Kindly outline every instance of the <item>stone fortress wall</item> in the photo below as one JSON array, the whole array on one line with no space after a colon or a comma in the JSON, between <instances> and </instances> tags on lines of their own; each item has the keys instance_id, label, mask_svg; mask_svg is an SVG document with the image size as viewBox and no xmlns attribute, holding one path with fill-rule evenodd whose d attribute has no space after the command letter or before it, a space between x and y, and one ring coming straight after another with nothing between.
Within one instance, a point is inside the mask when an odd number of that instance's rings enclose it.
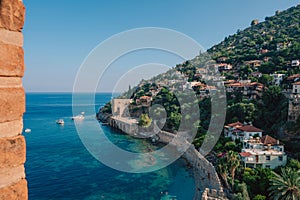
<instances>
[{"instance_id":1,"label":"stone fortress wall","mask_svg":"<svg viewBox=\"0 0 300 200\"><path fill-rule=\"evenodd\" d=\"M206 199L211 200L217 200L226 199L226 195L223 191L222 185L219 178L214 166L198 151L196 149L193 144L190 144L186 141L184 142L190 145L186 152L182 156L193 168L193 172L195 179L195 193L194 200ZM159 141L163 143L170 143L173 139L175 135L171 133L163 131L158 132ZM205 188L204 192L201 190Z\"/></svg>"},{"instance_id":2,"label":"stone fortress wall","mask_svg":"<svg viewBox=\"0 0 300 200\"><path fill-rule=\"evenodd\" d=\"M25 95L22 83L22 79L24 72L24 62L23 39L22 29L24 24L25 8L21 0L0 0L0 199L6 200L13 199L24 200L28 198L27 182L25 178L25 172L24 165L26 158L26 148L24 136L21 135L23 130L23 114L25 111Z\"/></svg>"}]
</instances>

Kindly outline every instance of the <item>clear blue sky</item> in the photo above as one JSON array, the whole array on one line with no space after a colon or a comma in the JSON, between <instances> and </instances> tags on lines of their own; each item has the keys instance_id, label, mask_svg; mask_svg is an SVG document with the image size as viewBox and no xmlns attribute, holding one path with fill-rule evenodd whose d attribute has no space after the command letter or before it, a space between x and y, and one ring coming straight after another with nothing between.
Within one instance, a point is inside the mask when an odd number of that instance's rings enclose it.
<instances>
[{"instance_id":1,"label":"clear blue sky","mask_svg":"<svg viewBox=\"0 0 300 200\"><path fill-rule=\"evenodd\" d=\"M26 20L24 30L25 42L24 46L25 50L25 58L26 70L24 80L24 84L26 91L58 91L62 92L71 91L77 71L83 61L90 51L101 42L111 36L120 32L135 28L144 27L160 27L172 29L183 33L193 38L206 49L221 41L227 36L234 33L239 29L243 29L250 25L251 20L256 19L263 21L266 16L274 15L276 10L283 10L295 5L300 4L300 0L253 0L249 1L233 0L185 0L107 0L84 0L79 1L69 0L23 0L26 7ZM176 58L167 60L167 65L172 65L178 62ZM104 86L101 90L106 92L112 89ZM156 60L150 60L152 63ZM146 64L149 60L145 60ZM108 82L107 85L112 84Z\"/></svg>"}]
</instances>

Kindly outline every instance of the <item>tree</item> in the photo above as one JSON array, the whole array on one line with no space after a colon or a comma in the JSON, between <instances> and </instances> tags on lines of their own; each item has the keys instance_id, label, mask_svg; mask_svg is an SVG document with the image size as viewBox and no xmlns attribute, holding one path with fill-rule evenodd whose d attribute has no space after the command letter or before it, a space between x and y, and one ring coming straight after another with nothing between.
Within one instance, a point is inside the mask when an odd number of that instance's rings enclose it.
<instances>
[{"instance_id":1,"label":"tree","mask_svg":"<svg viewBox=\"0 0 300 200\"><path fill-rule=\"evenodd\" d=\"M277 133L279 127L283 125L286 122L287 116L288 101L287 99L281 91L281 88L278 86L271 86L264 90L262 97L262 102L257 102L257 112L256 116L257 116L256 120L254 122L257 126L263 128L261 129L267 130L268 133L273 134Z\"/></svg>"},{"instance_id":2,"label":"tree","mask_svg":"<svg viewBox=\"0 0 300 200\"><path fill-rule=\"evenodd\" d=\"M274 68L275 66L273 62L268 62L261 64L261 66L259 67L259 71L264 74L268 74L273 72L274 70Z\"/></svg>"},{"instance_id":3,"label":"tree","mask_svg":"<svg viewBox=\"0 0 300 200\"><path fill-rule=\"evenodd\" d=\"M241 77L246 80L248 77L253 71L250 66L242 66L239 71L240 74L240 78Z\"/></svg>"},{"instance_id":4,"label":"tree","mask_svg":"<svg viewBox=\"0 0 300 200\"><path fill-rule=\"evenodd\" d=\"M237 103L230 106L228 106L226 119L227 117L227 122L235 122L231 120L235 118L236 118L241 121L253 122L255 115L255 106L253 103L243 102L241 103Z\"/></svg>"},{"instance_id":5,"label":"tree","mask_svg":"<svg viewBox=\"0 0 300 200\"><path fill-rule=\"evenodd\" d=\"M287 167L289 167L295 170L300 170L300 162L299 161L295 159L291 159L291 161L290 159L287 165Z\"/></svg>"},{"instance_id":6,"label":"tree","mask_svg":"<svg viewBox=\"0 0 300 200\"><path fill-rule=\"evenodd\" d=\"M263 74L258 80L259 82L265 85L270 85L272 82L274 78L271 76L267 74Z\"/></svg>"},{"instance_id":7,"label":"tree","mask_svg":"<svg viewBox=\"0 0 300 200\"><path fill-rule=\"evenodd\" d=\"M223 180L225 184L225 187L229 189L230 188L228 183L228 179L227 170L228 172L226 160L223 158L221 158L218 163L217 168L218 173L219 173Z\"/></svg>"},{"instance_id":8,"label":"tree","mask_svg":"<svg viewBox=\"0 0 300 200\"><path fill-rule=\"evenodd\" d=\"M145 127L149 127L150 126L152 121L150 117L149 118L148 114L142 114L140 117L139 121L139 125Z\"/></svg>"},{"instance_id":9,"label":"tree","mask_svg":"<svg viewBox=\"0 0 300 200\"><path fill-rule=\"evenodd\" d=\"M237 187L237 192L234 196L233 199L236 200L250 200L250 199L247 189L247 185L244 183L240 183L242 184L238 184Z\"/></svg>"},{"instance_id":10,"label":"tree","mask_svg":"<svg viewBox=\"0 0 300 200\"><path fill-rule=\"evenodd\" d=\"M236 169L240 166L240 159L238 153L233 151L229 151L226 156L227 157L228 167L229 171L231 175L231 185L232 189L234 188L234 184L235 174Z\"/></svg>"},{"instance_id":11,"label":"tree","mask_svg":"<svg viewBox=\"0 0 300 200\"><path fill-rule=\"evenodd\" d=\"M266 192L266 188L270 187L269 186L269 181L272 176L271 169L263 168L254 168L256 169L245 168L242 180L246 183L249 188L249 193L252 199L255 195L259 194L264 195L268 195L268 192Z\"/></svg>"},{"instance_id":12,"label":"tree","mask_svg":"<svg viewBox=\"0 0 300 200\"><path fill-rule=\"evenodd\" d=\"M253 199L254 200L266 200L266 196L262 195L258 194L260 195L256 195Z\"/></svg>"},{"instance_id":13,"label":"tree","mask_svg":"<svg viewBox=\"0 0 300 200\"><path fill-rule=\"evenodd\" d=\"M271 197L275 200L300 200L300 170L296 171L290 168L281 168L281 173L280 175L274 172L272 172L274 176L270 181L270 185L269 189Z\"/></svg>"}]
</instances>

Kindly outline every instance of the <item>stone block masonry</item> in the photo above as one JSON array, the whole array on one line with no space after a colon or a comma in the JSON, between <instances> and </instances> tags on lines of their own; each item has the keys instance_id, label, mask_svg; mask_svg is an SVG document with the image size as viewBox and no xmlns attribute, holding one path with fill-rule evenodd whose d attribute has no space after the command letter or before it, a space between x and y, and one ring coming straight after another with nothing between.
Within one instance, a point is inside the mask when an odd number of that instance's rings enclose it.
<instances>
[{"instance_id":1,"label":"stone block masonry","mask_svg":"<svg viewBox=\"0 0 300 200\"><path fill-rule=\"evenodd\" d=\"M23 114L25 111L25 93L22 84L22 79L24 72L24 62L23 39L22 29L23 29L25 14L25 8L23 2L20 0L0 0L0 200L24 200L28 199L28 195L27 182L25 178L25 172L24 165L26 158L26 148L25 139L22 135L23 125Z\"/></svg>"}]
</instances>

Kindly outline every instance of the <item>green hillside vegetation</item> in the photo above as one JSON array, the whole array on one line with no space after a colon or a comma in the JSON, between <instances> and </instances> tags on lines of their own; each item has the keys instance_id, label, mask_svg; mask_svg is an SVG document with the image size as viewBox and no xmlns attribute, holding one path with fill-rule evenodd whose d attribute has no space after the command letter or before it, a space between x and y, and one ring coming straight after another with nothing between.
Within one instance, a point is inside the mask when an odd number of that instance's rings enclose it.
<instances>
[{"instance_id":1,"label":"green hillside vegetation","mask_svg":"<svg viewBox=\"0 0 300 200\"><path fill-rule=\"evenodd\" d=\"M197 75L197 69L203 67L207 61L213 60L217 63L227 63L233 66L232 70L221 72L221 75L225 76L225 80L236 79L248 79L254 82L262 83L265 87L260 99L251 99L243 97L242 93L227 94L227 110L226 123L234 122L238 120L242 122L253 122L254 125L264 130L264 132L272 135L276 134L282 127L286 128L287 120L287 109L288 101L281 92L285 85L276 86L271 84L273 79L268 73L282 73L286 74L283 84L287 76L300 73L299 68L291 68L290 66L292 59L300 59L300 5L281 12L277 11L275 16L267 17L264 22L252 21L252 25L244 30L238 30L236 34L227 37L220 43L209 49L195 58L178 65L174 68L147 81L143 79L137 87L131 88L120 97L134 99L132 108L133 112L142 106L135 106L135 100L143 96L152 96L150 90L159 88L157 83L163 80L170 80L174 79L173 71L177 71L181 73L186 77L188 81L197 81L205 83L203 79ZM173 132L177 130L179 126L181 118L180 113L180 107L173 92L164 88L153 98L152 104L162 104L166 110L168 118L167 123L164 129ZM210 97L199 99L200 117L200 124L198 125L197 146L201 144L201 139L206 133L210 120ZM252 60L261 60L261 66L257 67L245 66L245 62ZM259 78L253 76L251 72L261 72L262 76ZM110 106L106 105L102 111L109 113ZM196 94L200 94L196 87L194 88ZM147 108L142 110L147 113Z\"/></svg>"},{"instance_id":2,"label":"green hillside vegetation","mask_svg":"<svg viewBox=\"0 0 300 200\"><path fill-rule=\"evenodd\" d=\"M300 51L300 7L298 6L281 12L277 12L275 16L270 17L266 17L264 22L254 25L242 31L238 30L236 34L225 38L223 42L210 48L208 52L212 54L212 58L217 61L220 57L226 57L226 63L229 63L237 67L241 67L244 61L255 60L262 60L269 57L269 61L263 63L261 67L259 67L259 71L266 74L287 69L287 65L294 59L299 59Z\"/></svg>"}]
</instances>

